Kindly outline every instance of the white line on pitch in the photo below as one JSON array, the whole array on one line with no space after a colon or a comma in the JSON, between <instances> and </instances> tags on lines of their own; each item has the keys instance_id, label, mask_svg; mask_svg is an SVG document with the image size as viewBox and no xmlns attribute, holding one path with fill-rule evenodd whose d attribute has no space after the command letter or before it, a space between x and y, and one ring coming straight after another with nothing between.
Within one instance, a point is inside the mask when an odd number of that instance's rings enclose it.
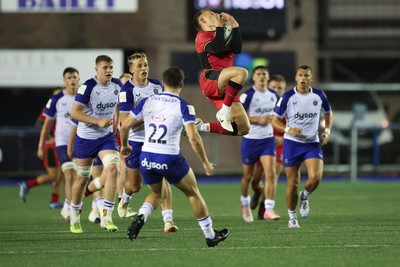
<instances>
[{"instance_id":1,"label":"white line on pitch","mask_svg":"<svg viewBox=\"0 0 400 267\"><path fill-rule=\"evenodd\" d=\"M131 249L123 248L116 249L98 249L88 250L90 249L82 250L74 250L76 249L68 250L57 250L51 251L49 250L45 251L41 250L31 251L33 250L23 251L25 250L19 251L14 250L6 251L0 251L0 254L36 254L59 253L71 253L75 254L78 253L101 252L123 252L121 251L129 252L142 251L140 252L153 251L190 251L194 248L148 248L144 249L138 248L129 248ZM378 245L359 245L356 244L352 245L320 246L267 246L245 247L218 247L218 250L243 250L266 249L296 249L325 248L371 248L394 247L399 247L399 245L384 245L386 244ZM196 249L210 250L210 248L205 247L203 248L198 248Z\"/></svg>"}]
</instances>

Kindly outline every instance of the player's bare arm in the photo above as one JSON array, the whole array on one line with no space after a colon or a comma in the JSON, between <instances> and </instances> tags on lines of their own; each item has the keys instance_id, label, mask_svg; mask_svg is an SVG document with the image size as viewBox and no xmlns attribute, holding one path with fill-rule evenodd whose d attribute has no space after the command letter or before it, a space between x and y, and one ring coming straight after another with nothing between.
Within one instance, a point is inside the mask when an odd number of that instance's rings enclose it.
<instances>
[{"instance_id":1,"label":"player's bare arm","mask_svg":"<svg viewBox=\"0 0 400 267\"><path fill-rule=\"evenodd\" d=\"M212 175L214 171L214 164L209 161L205 151L204 146L202 140L195 127L195 124L191 123L184 126L186 131L191 145L196 154L200 159L202 161L203 167L205 171L208 176Z\"/></svg>"},{"instance_id":2,"label":"player's bare arm","mask_svg":"<svg viewBox=\"0 0 400 267\"><path fill-rule=\"evenodd\" d=\"M77 126L73 126L71 130L71 131L68 142L67 149L67 153L70 158L73 158L73 146L75 139L75 138L77 131Z\"/></svg>"},{"instance_id":3,"label":"player's bare arm","mask_svg":"<svg viewBox=\"0 0 400 267\"><path fill-rule=\"evenodd\" d=\"M129 131L131 127L139 123L141 121L139 121L131 115L128 113L122 113L124 118L123 123L120 129L121 148L120 153L125 157L131 154L132 148L128 143Z\"/></svg>"},{"instance_id":4,"label":"player's bare arm","mask_svg":"<svg viewBox=\"0 0 400 267\"><path fill-rule=\"evenodd\" d=\"M254 116L248 116L250 123L263 125L267 125L271 123L272 121L272 116L268 115L263 115L265 116L252 117Z\"/></svg>"},{"instance_id":5,"label":"player's bare arm","mask_svg":"<svg viewBox=\"0 0 400 267\"><path fill-rule=\"evenodd\" d=\"M44 156L44 145L46 140L49 136L52 126L54 121L53 120L46 117L45 121L41 130L40 136L37 153L39 159L42 160L43 160Z\"/></svg>"},{"instance_id":6,"label":"player's bare arm","mask_svg":"<svg viewBox=\"0 0 400 267\"><path fill-rule=\"evenodd\" d=\"M290 135L295 136L300 136L302 133L302 129L300 128L291 128L287 126L283 123L281 119L274 115L272 118L272 126L279 131L284 132Z\"/></svg>"},{"instance_id":7,"label":"player's bare arm","mask_svg":"<svg viewBox=\"0 0 400 267\"><path fill-rule=\"evenodd\" d=\"M321 136L322 138L322 145L326 145L329 141L329 138L332 126L333 119L333 115L332 112L331 112L324 114L325 124L325 129Z\"/></svg>"},{"instance_id":8,"label":"player's bare arm","mask_svg":"<svg viewBox=\"0 0 400 267\"><path fill-rule=\"evenodd\" d=\"M83 110L84 106L76 103L74 103L72 107L71 113L71 117L76 120L81 122L93 124L103 128L107 128L112 125L113 121L112 118L96 118L86 114Z\"/></svg>"}]
</instances>

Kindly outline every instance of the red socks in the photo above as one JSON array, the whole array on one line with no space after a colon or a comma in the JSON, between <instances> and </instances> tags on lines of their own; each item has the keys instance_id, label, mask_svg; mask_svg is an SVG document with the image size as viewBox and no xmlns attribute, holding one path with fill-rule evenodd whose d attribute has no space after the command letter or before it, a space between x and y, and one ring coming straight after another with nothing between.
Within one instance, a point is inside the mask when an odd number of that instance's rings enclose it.
<instances>
[{"instance_id":1,"label":"red socks","mask_svg":"<svg viewBox=\"0 0 400 267\"><path fill-rule=\"evenodd\" d=\"M51 200L51 202L59 202L59 195L54 193L52 193Z\"/></svg>"},{"instance_id":2,"label":"red socks","mask_svg":"<svg viewBox=\"0 0 400 267\"><path fill-rule=\"evenodd\" d=\"M27 185L28 185L28 189L32 188L33 187L38 186L39 184L37 180L37 178L33 178L33 179L28 180Z\"/></svg>"},{"instance_id":3,"label":"red socks","mask_svg":"<svg viewBox=\"0 0 400 267\"><path fill-rule=\"evenodd\" d=\"M221 134L224 135L232 135L236 136L238 132L236 123L232 123L232 124L234 131L235 132L230 132L224 129L219 122L210 122L210 132L215 133Z\"/></svg>"},{"instance_id":4,"label":"red socks","mask_svg":"<svg viewBox=\"0 0 400 267\"><path fill-rule=\"evenodd\" d=\"M224 97L223 104L229 107L231 106L235 98L238 94L242 88L243 86L234 82L230 80L227 85L226 88L225 96Z\"/></svg>"}]
</instances>

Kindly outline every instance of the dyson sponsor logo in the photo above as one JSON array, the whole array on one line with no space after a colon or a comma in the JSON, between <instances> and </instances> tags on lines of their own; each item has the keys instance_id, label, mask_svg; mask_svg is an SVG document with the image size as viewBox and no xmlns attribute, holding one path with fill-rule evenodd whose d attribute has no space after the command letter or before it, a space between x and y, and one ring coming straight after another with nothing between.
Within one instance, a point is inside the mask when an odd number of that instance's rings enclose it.
<instances>
[{"instance_id":1,"label":"dyson sponsor logo","mask_svg":"<svg viewBox=\"0 0 400 267\"><path fill-rule=\"evenodd\" d=\"M96 105L96 108L102 111L103 111L107 108L115 108L118 103L117 102L109 103L104 103L104 105L101 101L100 103Z\"/></svg>"},{"instance_id":2,"label":"dyson sponsor logo","mask_svg":"<svg viewBox=\"0 0 400 267\"><path fill-rule=\"evenodd\" d=\"M301 115L298 111L294 116L294 118L302 120L305 119L310 118L314 118L318 116L318 114L316 113L301 113Z\"/></svg>"},{"instance_id":3,"label":"dyson sponsor logo","mask_svg":"<svg viewBox=\"0 0 400 267\"><path fill-rule=\"evenodd\" d=\"M260 114L269 113L273 111L273 108L258 108L254 111L257 113L262 113Z\"/></svg>"},{"instance_id":4,"label":"dyson sponsor logo","mask_svg":"<svg viewBox=\"0 0 400 267\"><path fill-rule=\"evenodd\" d=\"M168 165L166 164L162 164L154 162L148 161L147 160L145 157L140 164L148 170L153 169L162 170L166 170L168 169Z\"/></svg>"}]
</instances>

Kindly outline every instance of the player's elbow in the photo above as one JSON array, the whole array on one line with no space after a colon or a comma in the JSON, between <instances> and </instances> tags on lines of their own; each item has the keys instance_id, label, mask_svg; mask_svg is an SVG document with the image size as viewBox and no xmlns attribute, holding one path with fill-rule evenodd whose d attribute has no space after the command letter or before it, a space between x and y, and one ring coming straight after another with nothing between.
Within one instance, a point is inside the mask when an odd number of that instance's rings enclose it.
<instances>
[{"instance_id":1,"label":"player's elbow","mask_svg":"<svg viewBox=\"0 0 400 267\"><path fill-rule=\"evenodd\" d=\"M74 109L72 109L71 112L71 118L75 120L78 120L77 115L77 111Z\"/></svg>"}]
</instances>

